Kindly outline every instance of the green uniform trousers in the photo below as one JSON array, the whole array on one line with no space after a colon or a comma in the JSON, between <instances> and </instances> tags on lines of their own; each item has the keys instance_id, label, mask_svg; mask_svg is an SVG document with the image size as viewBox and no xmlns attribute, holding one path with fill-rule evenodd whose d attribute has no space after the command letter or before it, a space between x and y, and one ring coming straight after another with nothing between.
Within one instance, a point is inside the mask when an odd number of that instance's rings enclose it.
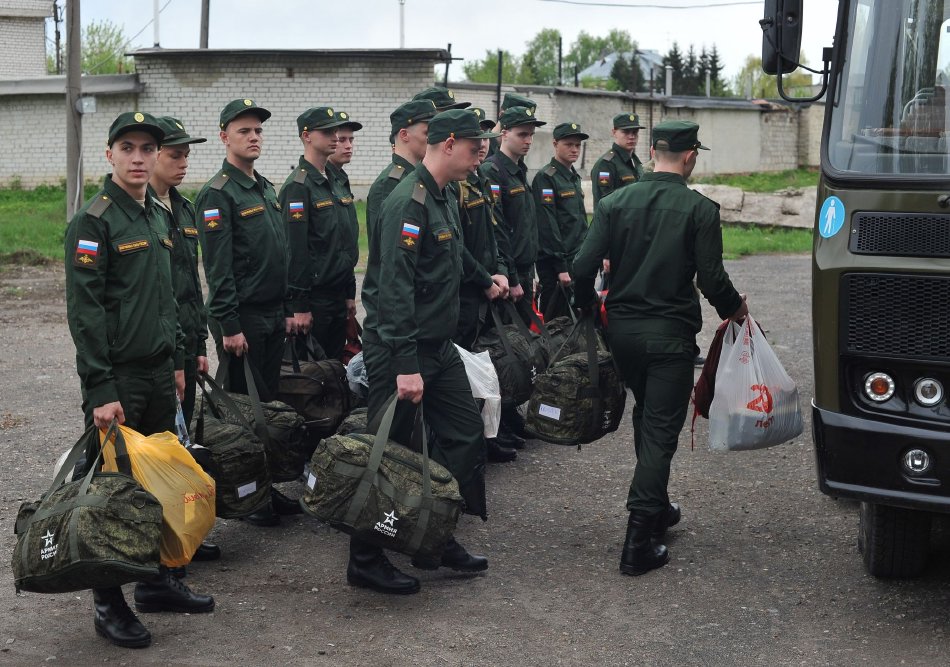
<instances>
[{"instance_id":1,"label":"green uniform trousers","mask_svg":"<svg viewBox=\"0 0 950 667\"><path fill-rule=\"evenodd\" d=\"M483 435L484 426L473 396L463 363L451 340L438 343L418 343L419 365L424 384L423 404L425 421L436 436L430 444L430 458L446 467L459 482L460 492L466 503L465 512L487 518L484 475L486 446ZM396 390L396 378L391 369L389 349L379 344L368 341L364 335L363 353L369 381L368 416L370 421L379 416ZM405 400L397 408L390 438L410 447L416 407Z\"/></svg>"},{"instance_id":2,"label":"green uniform trousers","mask_svg":"<svg viewBox=\"0 0 950 667\"><path fill-rule=\"evenodd\" d=\"M560 290L558 275L553 263L545 260L538 260L536 265L539 281L538 308L544 317L545 321L561 316L569 316L573 295L571 286Z\"/></svg>"},{"instance_id":3,"label":"green uniform trousers","mask_svg":"<svg viewBox=\"0 0 950 667\"><path fill-rule=\"evenodd\" d=\"M282 305L275 308L264 309L239 306L239 318L242 332L246 338L248 347L247 354L252 369L256 372L255 379L261 400L265 402L276 400L279 384L280 371L286 332ZM217 320L209 319L209 328L216 342L219 365L227 364L219 376L226 391L243 394L248 393L242 358L232 355L224 350L222 343L222 332L220 324Z\"/></svg>"},{"instance_id":4,"label":"green uniform trousers","mask_svg":"<svg viewBox=\"0 0 950 667\"><path fill-rule=\"evenodd\" d=\"M456 344L465 349L471 351L477 336L481 332L487 331L486 320L490 322L490 316L486 317L487 313L488 301L482 289L476 286L464 284L460 287L459 296L460 309L456 334L453 340Z\"/></svg>"},{"instance_id":5,"label":"green uniform trousers","mask_svg":"<svg viewBox=\"0 0 950 667\"><path fill-rule=\"evenodd\" d=\"M164 360L152 363L117 364L113 366L113 370L119 401L122 406L125 418L124 425L146 435L167 431L175 432L175 419L177 410L173 359L170 357ZM84 387L82 388L83 406L86 429L93 425L93 411L98 405L89 405Z\"/></svg>"},{"instance_id":6,"label":"green uniform trousers","mask_svg":"<svg viewBox=\"0 0 950 667\"><path fill-rule=\"evenodd\" d=\"M626 322L611 320L607 330L608 341L615 360L628 387L632 390L635 401L632 416L637 461L626 504L627 510L653 514L662 510L670 503L667 490L671 463L688 410L689 398L694 382L695 340L689 338L639 331Z\"/></svg>"},{"instance_id":7,"label":"green uniform trousers","mask_svg":"<svg viewBox=\"0 0 950 667\"><path fill-rule=\"evenodd\" d=\"M184 361L184 365L185 387L184 398L181 403L183 413L185 420L185 424L190 426L196 401L197 381L197 364L196 357L186 353Z\"/></svg>"},{"instance_id":8,"label":"green uniform trousers","mask_svg":"<svg viewBox=\"0 0 950 667\"><path fill-rule=\"evenodd\" d=\"M311 332L314 339L320 344L328 359L340 359L346 340L346 324L347 316L345 300L345 294L342 289L333 291L324 291L312 290L310 299L313 319Z\"/></svg>"}]
</instances>

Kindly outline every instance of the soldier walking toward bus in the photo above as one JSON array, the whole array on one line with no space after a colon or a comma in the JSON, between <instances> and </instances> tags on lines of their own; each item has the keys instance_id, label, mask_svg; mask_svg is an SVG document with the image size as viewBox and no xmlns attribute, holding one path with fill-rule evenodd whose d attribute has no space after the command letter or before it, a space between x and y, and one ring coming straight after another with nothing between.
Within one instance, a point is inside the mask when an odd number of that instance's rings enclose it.
<instances>
[{"instance_id":1,"label":"soldier walking toward bus","mask_svg":"<svg viewBox=\"0 0 950 667\"><path fill-rule=\"evenodd\" d=\"M612 286L606 301L609 324L607 335L614 358L634 396L633 425L637 461L626 504L629 515L620 565L623 574L639 575L668 563L670 555L660 542L669 527L680 521L681 509L670 502L668 492L670 466L686 416L693 379L693 360L697 350L695 338L702 325L700 306L692 279L723 319L741 320L749 313L744 297L735 290L722 264L722 242L718 205L685 186L703 147L698 138L698 124L685 121L669 121L657 125L653 132L654 173L645 174L640 182L600 200L591 226L573 266L578 306L599 305L593 284L602 260L610 252L612 259Z\"/></svg>"}]
</instances>

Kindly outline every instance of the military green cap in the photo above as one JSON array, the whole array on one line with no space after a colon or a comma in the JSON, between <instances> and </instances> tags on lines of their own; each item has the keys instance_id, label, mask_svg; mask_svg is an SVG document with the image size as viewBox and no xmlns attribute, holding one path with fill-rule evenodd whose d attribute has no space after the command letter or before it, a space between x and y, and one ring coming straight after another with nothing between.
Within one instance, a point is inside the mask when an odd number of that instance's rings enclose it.
<instances>
[{"instance_id":1,"label":"military green cap","mask_svg":"<svg viewBox=\"0 0 950 667\"><path fill-rule=\"evenodd\" d=\"M690 121L666 121L653 126L653 148L675 152L699 149L711 150L701 144L698 138L699 125Z\"/></svg>"},{"instance_id":2,"label":"military green cap","mask_svg":"<svg viewBox=\"0 0 950 667\"><path fill-rule=\"evenodd\" d=\"M582 140L588 139L589 135L583 132L578 124L574 123L563 123L556 125L553 131L553 137L555 141L570 137L577 137Z\"/></svg>"},{"instance_id":3,"label":"military green cap","mask_svg":"<svg viewBox=\"0 0 950 667\"><path fill-rule=\"evenodd\" d=\"M392 127L392 135L394 136L402 129L421 122L427 122L438 112L433 101L426 99L421 100L414 100L403 104L393 111L390 116Z\"/></svg>"},{"instance_id":4,"label":"military green cap","mask_svg":"<svg viewBox=\"0 0 950 667\"><path fill-rule=\"evenodd\" d=\"M308 109L298 116L297 120L298 134L307 131L334 129L347 123L348 119L340 119L331 107L314 107Z\"/></svg>"},{"instance_id":5,"label":"military green cap","mask_svg":"<svg viewBox=\"0 0 950 667\"><path fill-rule=\"evenodd\" d=\"M462 139L486 139L499 136L497 133L485 131L480 127L478 119L474 114L467 110L459 109L451 109L438 114L429 121L427 143L431 145L441 143L449 138Z\"/></svg>"},{"instance_id":6,"label":"military green cap","mask_svg":"<svg viewBox=\"0 0 950 667\"><path fill-rule=\"evenodd\" d=\"M539 120L535 117L533 108L521 106L515 106L503 111L499 120L502 128L506 130L521 125L543 126L547 123Z\"/></svg>"},{"instance_id":7,"label":"military green cap","mask_svg":"<svg viewBox=\"0 0 950 667\"><path fill-rule=\"evenodd\" d=\"M136 131L146 132L154 137L157 143L161 144L164 138L165 134L164 130L160 127L156 119L151 115L144 112L126 112L119 114L110 127L108 138L108 145L111 146L118 137L129 132Z\"/></svg>"},{"instance_id":8,"label":"military green cap","mask_svg":"<svg viewBox=\"0 0 950 667\"><path fill-rule=\"evenodd\" d=\"M520 106L529 108L533 111L536 111L538 103L524 96L513 93L506 93L503 99L501 109L503 111L513 107Z\"/></svg>"},{"instance_id":9,"label":"military green cap","mask_svg":"<svg viewBox=\"0 0 950 667\"><path fill-rule=\"evenodd\" d=\"M638 113L624 113L616 115L613 119L613 129L644 129L645 126L640 124Z\"/></svg>"},{"instance_id":10,"label":"military green cap","mask_svg":"<svg viewBox=\"0 0 950 667\"><path fill-rule=\"evenodd\" d=\"M339 126L351 129L354 131L358 131L362 129L363 125L360 123L351 119L349 115L345 112L339 111L335 111L338 120L344 121Z\"/></svg>"},{"instance_id":11,"label":"military green cap","mask_svg":"<svg viewBox=\"0 0 950 667\"><path fill-rule=\"evenodd\" d=\"M261 107L257 106L253 100L248 98L234 100L228 103L221 111L219 122L220 127L223 131L229 123L240 115L250 113L258 117L262 123L271 117L271 112Z\"/></svg>"},{"instance_id":12,"label":"military green cap","mask_svg":"<svg viewBox=\"0 0 950 667\"><path fill-rule=\"evenodd\" d=\"M434 103L439 112L450 109L462 109L470 106L470 102L458 102L455 98L453 91L442 87L429 87L413 96L412 100L421 100L425 99L430 100Z\"/></svg>"},{"instance_id":13,"label":"military green cap","mask_svg":"<svg viewBox=\"0 0 950 667\"><path fill-rule=\"evenodd\" d=\"M475 115L479 120L479 125L484 129L492 129L496 123L488 117L484 109L477 107L471 107L466 110Z\"/></svg>"},{"instance_id":14,"label":"military green cap","mask_svg":"<svg viewBox=\"0 0 950 667\"><path fill-rule=\"evenodd\" d=\"M156 117L157 124L165 133L162 143L163 146L184 145L207 142L207 139L202 137L193 137L188 134L180 120L170 116Z\"/></svg>"}]
</instances>

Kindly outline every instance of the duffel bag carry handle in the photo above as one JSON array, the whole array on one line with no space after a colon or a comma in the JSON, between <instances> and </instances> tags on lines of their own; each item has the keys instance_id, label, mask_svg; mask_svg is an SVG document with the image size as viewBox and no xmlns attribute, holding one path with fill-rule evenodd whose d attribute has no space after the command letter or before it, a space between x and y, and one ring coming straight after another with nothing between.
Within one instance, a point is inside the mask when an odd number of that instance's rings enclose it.
<instances>
[{"instance_id":1,"label":"duffel bag carry handle","mask_svg":"<svg viewBox=\"0 0 950 667\"><path fill-rule=\"evenodd\" d=\"M591 415L592 425L596 426L601 417L601 405L599 360L597 350L595 320L593 315L589 315L583 318L583 325L587 338L586 346L588 361L588 372L591 389L592 406ZM580 443L577 448L580 449Z\"/></svg>"},{"instance_id":2,"label":"duffel bag carry handle","mask_svg":"<svg viewBox=\"0 0 950 667\"><path fill-rule=\"evenodd\" d=\"M258 437L267 448L272 451L272 444L257 386L254 378L255 374L253 369L250 364L247 355L243 355L243 363L245 378L248 390L248 394L255 420L253 430Z\"/></svg>"},{"instance_id":3,"label":"duffel bag carry handle","mask_svg":"<svg viewBox=\"0 0 950 667\"><path fill-rule=\"evenodd\" d=\"M211 376L206 373L202 373L198 376L211 388L209 389L200 383L204 397L208 399L209 404L216 413L220 416L221 405L227 410L234 414L239 423L249 431L256 434L255 430L250 424L234 401ZM220 401L220 405L215 405L215 401ZM203 412L199 414L199 419L203 416Z\"/></svg>"},{"instance_id":4,"label":"duffel bag carry handle","mask_svg":"<svg viewBox=\"0 0 950 667\"><path fill-rule=\"evenodd\" d=\"M557 285L557 289L551 299L551 308L554 309L558 301L557 300L563 299L572 323L576 324L578 320L564 286L558 280Z\"/></svg>"},{"instance_id":5,"label":"duffel bag carry handle","mask_svg":"<svg viewBox=\"0 0 950 667\"><path fill-rule=\"evenodd\" d=\"M391 431L398 401L396 392L389 400L379 425L368 462L343 522L347 525L353 525L366 502L371 489L375 484L379 469ZM422 455L422 501L419 508L419 520L409 544L410 551L416 552L420 548L431 516L433 503L427 436L423 418L423 408L420 402L417 410L413 432L417 430L421 433Z\"/></svg>"},{"instance_id":6,"label":"duffel bag carry handle","mask_svg":"<svg viewBox=\"0 0 950 667\"><path fill-rule=\"evenodd\" d=\"M513 322L526 341L530 342L535 335L524 321L512 301L504 300L504 306ZM534 325L538 327L541 337L549 341L551 336L546 327L531 307L529 317Z\"/></svg>"}]
</instances>

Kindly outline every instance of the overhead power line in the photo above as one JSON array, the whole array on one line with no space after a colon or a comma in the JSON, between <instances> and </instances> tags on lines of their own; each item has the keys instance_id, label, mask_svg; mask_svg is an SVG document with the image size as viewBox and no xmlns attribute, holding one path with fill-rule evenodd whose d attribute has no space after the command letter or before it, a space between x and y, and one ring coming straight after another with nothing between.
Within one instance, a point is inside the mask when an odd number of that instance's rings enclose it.
<instances>
[{"instance_id":1,"label":"overhead power line","mask_svg":"<svg viewBox=\"0 0 950 667\"><path fill-rule=\"evenodd\" d=\"M587 0L536 0L540 2L546 2L584 6L591 6L615 8L672 9L676 10L687 9L699 9L723 7L747 5L762 5L761 0L749 0L714 2L708 2L686 5L673 5L650 3L618 3L598 2Z\"/></svg>"}]
</instances>

